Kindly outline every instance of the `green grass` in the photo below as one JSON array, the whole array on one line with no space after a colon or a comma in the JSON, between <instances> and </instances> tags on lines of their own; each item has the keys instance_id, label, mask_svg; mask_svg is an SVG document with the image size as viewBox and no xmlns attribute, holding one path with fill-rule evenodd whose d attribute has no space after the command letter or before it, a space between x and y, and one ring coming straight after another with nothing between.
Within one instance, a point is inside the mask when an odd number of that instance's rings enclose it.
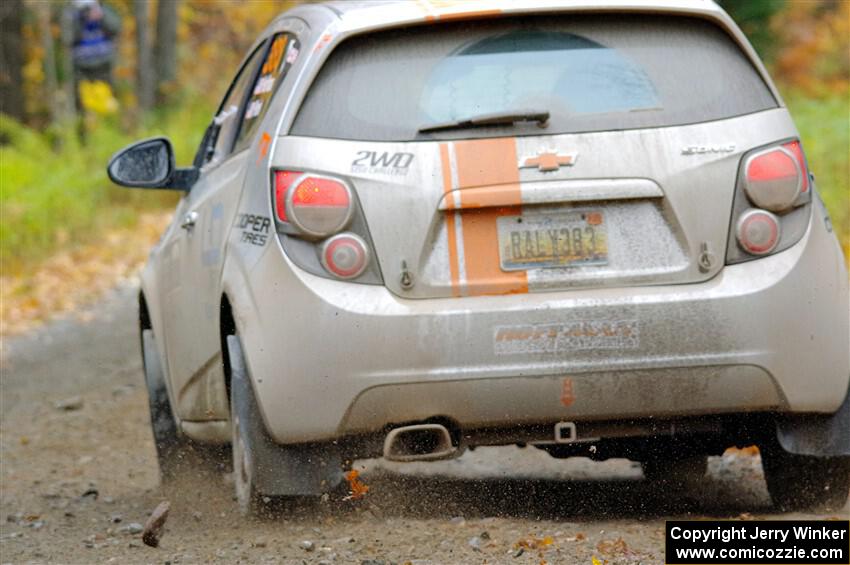
<instances>
[{"instance_id":1,"label":"green grass","mask_svg":"<svg viewBox=\"0 0 850 565\"><path fill-rule=\"evenodd\" d=\"M846 95L836 94L826 99L813 99L794 92L785 92L784 96L801 136L810 169L815 174L817 187L827 207L846 254L850 251L850 104Z\"/></svg>"},{"instance_id":2,"label":"green grass","mask_svg":"<svg viewBox=\"0 0 850 565\"><path fill-rule=\"evenodd\" d=\"M179 196L170 191L128 190L114 186L108 179L105 170L108 159L115 151L137 139L157 135L167 135L174 145L178 165L190 162L214 109L201 99L201 103L184 100L173 111L153 113L135 133L124 132L117 119L100 119L90 132L85 145L81 145L70 127L59 133L38 133L0 114L0 273L10 274L31 266L61 247L94 241L105 229L118 226L132 226L140 210L172 207ZM60 149L53 147L61 140Z\"/></svg>"}]
</instances>

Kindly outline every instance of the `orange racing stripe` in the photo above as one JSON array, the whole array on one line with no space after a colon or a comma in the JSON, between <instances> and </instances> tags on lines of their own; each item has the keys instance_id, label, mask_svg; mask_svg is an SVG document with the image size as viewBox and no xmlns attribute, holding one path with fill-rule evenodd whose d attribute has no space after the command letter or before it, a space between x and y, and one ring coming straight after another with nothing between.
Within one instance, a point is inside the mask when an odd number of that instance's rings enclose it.
<instances>
[{"instance_id":1,"label":"orange racing stripe","mask_svg":"<svg viewBox=\"0 0 850 565\"><path fill-rule=\"evenodd\" d=\"M516 205L515 198L516 187L512 185L496 185L498 186L478 187L467 188L457 192L464 198L459 202L455 202L454 194L446 195L441 205L446 210L514 206Z\"/></svg>"},{"instance_id":2,"label":"orange racing stripe","mask_svg":"<svg viewBox=\"0 0 850 565\"><path fill-rule=\"evenodd\" d=\"M459 189L484 186L500 186L494 192L498 193L499 202L505 207L470 209L462 212L464 260L468 295L528 293L528 279L525 271L507 272L501 270L500 264L497 220L499 216L521 214L521 192L515 138L498 138L460 141L454 142L455 158ZM466 207L476 204L481 195L479 191L473 191L475 195ZM461 208L470 197L460 190Z\"/></svg>"},{"instance_id":3,"label":"orange racing stripe","mask_svg":"<svg viewBox=\"0 0 850 565\"><path fill-rule=\"evenodd\" d=\"M415 0L425 14L425 20L429 22L473 19L501 15L503 11L499 9L465 10L465 2L461 0Z\"/></svg>"},{"instance_id":4,"label":"orange racing stripe","mask_svg":"<svg viewBox=\"0 0 850 565\"><path fill-rule=\"evenodd\" d=\"M437 16L438 21L455 21L481 18L499 15L503 12L497 9L495 10L487 10L469 11L449 13L442 13Z\"/></svg>"},{"instance_id":5,"label":"orange racing stripe","mask_svg":"<svg viewBox=\"0 0 850 565\"><path fill-rule=\"evenodd\" d=\"M446 223L448 242L449 266L452 292L455 297L460 296L459 273L459 264L456 231L455 212L450 211L446 213ZM451 198L452 184L451 165L447 143L440 143L440 154L443 182L444 197Z\"/></svg>"}]
</instances>

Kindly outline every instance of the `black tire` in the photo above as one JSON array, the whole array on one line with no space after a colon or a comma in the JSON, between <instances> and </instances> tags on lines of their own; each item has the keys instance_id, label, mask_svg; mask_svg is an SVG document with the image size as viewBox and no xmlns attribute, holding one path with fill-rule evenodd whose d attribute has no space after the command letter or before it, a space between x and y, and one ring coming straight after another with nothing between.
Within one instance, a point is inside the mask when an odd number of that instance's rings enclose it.
<instances>
[{"instance_id":1,"label":"black tire","mask_svg":"<svg viewBox=\"0 0 850 565\"><path fill-rule=\"evenodd\" d=\"M160 359L156 349L154 333L152 329L143 329L142 336L143 369L148 393L151 427L156 450L162 484L169 484L184 476L204 471L222 471L227 468L222 458L223 449L218 446L201 445L184 436L179 429L171 407Z\"/></svg>"},{"instance_id":2,"label":"black tire","mask_svg":"<svg viewBox=\"0 0 850 565\"><path fill-rule=\"evenodd\" d=\"M245 393L236 391L237 387L234 385L231 398L231 426L232 432L231 449L232 453L235 496L240 513L244 516L251 516L259 514L262 509L262 498L255 485L255 462L250 446L249 433L246 429L246 422L243 409L238 407L246 401L241 396ZM241 418L239 412L243 412Z\"/></svg>"},{"instance_id":3,"label":"black tire","mask_svg":"<svg viewBox=\"0 0 850 565\"><path fill-rule=\"evenodd\" d=\"M257 516L266 512L273 497L265 496L257 489L257 467L260 463L258 453L270 445L271 441L262 423L251 383L241 355L241 347L236 336L227 336L231 369L231 426L232 432L231 449L233 460L233 474L236 500L240 513L244 516Z\"/></svg>"},{"instance_id":4,"label":"black tire","mask_svg":"<svg viewBox=\"0 0 850 565\"><path fill-rule=\"evenodd\" d=\"M338 446L330 442L319 444L282 445L275 442L267 430L259 409L238 336L228 335L226 341L230 371L233 472L236 498L241 512L245 516L267 514L271 510L281 508L286 503L312 504L319 500L320 496L333 490L342 480L342 461Z\"/></svg>"},{"instance_id":5,"label":"black tire","mask_svg":"<svg viewBox=\"0 0 850 565\"><path fill-rule=\"evenodd\" d=\"M143 329L142 334L143 367L148 396L151 425L162 482L168 482L180 475L182 469L188 466L188 459L187 454L191 449L187 439L180 434L171 407L164 378L159 356L156 350L154 334L152 329Z\"/></svg>"},{"instance_id":6,"label":"black tire","mask_svg":"<svg viewBox=\"0 0 850 565\"><path fill-rule=\"evenodd\" d=\"M830 512L838 510L846 503L850 489L850 457L819 457L789 454L777 442L761 448L762 464L768 491L775 506L782 511L801 511Z\"/></svg>"},{"instance_id":7,"label":"black tire","mask_svg":"<svg viewBox=\"0 0 850 565\"><path fill-rule=\"evenodd\" d=\"M665 456L652 457L642 462L643 473L647 480L656 484L678 489L693 488L706 476L708 456L701 454L697 455L677 456L673 454Z\"/></svg>"}]
</instances>

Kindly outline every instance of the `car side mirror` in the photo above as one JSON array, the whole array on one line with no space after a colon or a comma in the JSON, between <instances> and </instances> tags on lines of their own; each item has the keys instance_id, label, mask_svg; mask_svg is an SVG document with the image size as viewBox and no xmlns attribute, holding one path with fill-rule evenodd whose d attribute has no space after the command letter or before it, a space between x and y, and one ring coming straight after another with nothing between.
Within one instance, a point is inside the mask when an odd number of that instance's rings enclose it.
<instances>
[{"instance_id":1,"label":"car side mirror","mask_svg":"<svg viewBox=\"0 0 850 565\"><path fill-rule=\"evenodd\" d=\"M117 152L110 160L106 170L111 181L122 186L134 188L156 188L184 190L188 191L197 179L198 172L195 167L175 169L175 161L173 149L169 140L164 137L155 137L134 143Z\"/></svg>"}]
</instances>

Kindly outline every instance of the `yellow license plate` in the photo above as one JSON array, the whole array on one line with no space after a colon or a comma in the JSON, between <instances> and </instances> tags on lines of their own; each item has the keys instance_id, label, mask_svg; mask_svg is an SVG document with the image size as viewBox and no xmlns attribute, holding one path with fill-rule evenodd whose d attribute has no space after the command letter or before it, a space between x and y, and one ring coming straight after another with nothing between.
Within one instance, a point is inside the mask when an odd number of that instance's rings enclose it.
<instances>
[{"instance_id":1,"label":"yellow license plate","mask_svg":"<svg viewBox=\"0 0 850 565\"><path fill-rule=\"evenodd\" d=\"M608 264L608 245L604 214L600 211L576 211L556 214L543 214L516 216L502 216L497 219L501 270L510 271Z\"/></svg>"}]
</instances>

